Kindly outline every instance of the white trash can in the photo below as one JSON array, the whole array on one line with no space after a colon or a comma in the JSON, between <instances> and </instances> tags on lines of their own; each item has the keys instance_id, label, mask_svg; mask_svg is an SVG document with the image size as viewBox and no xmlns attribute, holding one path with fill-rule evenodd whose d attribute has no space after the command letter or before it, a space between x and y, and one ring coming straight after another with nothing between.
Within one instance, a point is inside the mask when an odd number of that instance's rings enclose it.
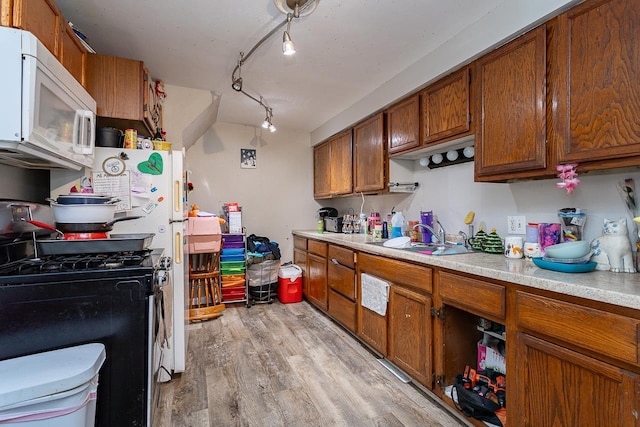
<instances>
[{"instance_id":1,"label":"white trash can","mask_svg":"<svg viewBox=\"0 0 640 427\"><path fill-rule=\"evenodd\" d=\"M93 427L95 423L96 402L99 371L106 357L105 346L99 342L82 345L0 361L0 426L31 427Z\"/></svg>"}]
</instances>

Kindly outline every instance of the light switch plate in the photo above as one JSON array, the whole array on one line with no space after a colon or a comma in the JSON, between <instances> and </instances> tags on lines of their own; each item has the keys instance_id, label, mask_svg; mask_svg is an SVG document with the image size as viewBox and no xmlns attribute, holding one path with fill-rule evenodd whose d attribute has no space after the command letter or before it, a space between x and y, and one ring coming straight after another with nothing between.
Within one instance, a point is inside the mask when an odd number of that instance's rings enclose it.
<instances>
[{"instance_id":1,"label":"light switch plate","mask_svg":"<svg viewBox=\"0 0 640 427\"><path fill-rule=\"evenodd\" d=\"M526 216L508 216L507 219L508 224L507 225L508 234L526 234Z\"/></svg>"}]
</instances>

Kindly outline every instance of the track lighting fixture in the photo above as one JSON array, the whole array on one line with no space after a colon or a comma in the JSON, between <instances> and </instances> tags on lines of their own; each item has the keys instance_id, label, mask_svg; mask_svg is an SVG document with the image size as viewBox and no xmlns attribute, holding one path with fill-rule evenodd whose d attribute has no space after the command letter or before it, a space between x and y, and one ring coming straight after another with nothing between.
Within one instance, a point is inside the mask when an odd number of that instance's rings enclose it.
<instances>
[{"instance_id":1,"label":"track lighting fixture","mask_svg":"<svg viewBox=\"0 0 640 427\"><path fill-rule=\"evenodd\" d=\"M286 25L286 30L283 35L283 43L282 47L284 55L291 55L295 53L295 48L290 35L290 27L292 19L311 14L317 6L320 0L274 0L275 5L279 10L287 15L287 19L279 24L255 44L247 54L240 52L240 58L232 73L232 88L250 98L265 108L266 114L262 127L272 132L276 132L276 128L273 124L273 118L272 109L266 104L261 95L259 99L246 92L243 88L243 81L241 75L241 67L250 56L267 40L276 32Z\"/></svg>"},{"instance_id":2,"label":"track lighting fixture","mask_svg":"<svg viewBox=\"0 0 640 427\"><path fill-rule=\"evenodd\" d=\"M292 40L290 36L290 26L292 17L292 13L287 13L287 29L283 35L283 44L282 46L283 54L288 56L295 54L295 47ZM296 11L298 7L296 3Z\"/></svg>"}]
</instances>

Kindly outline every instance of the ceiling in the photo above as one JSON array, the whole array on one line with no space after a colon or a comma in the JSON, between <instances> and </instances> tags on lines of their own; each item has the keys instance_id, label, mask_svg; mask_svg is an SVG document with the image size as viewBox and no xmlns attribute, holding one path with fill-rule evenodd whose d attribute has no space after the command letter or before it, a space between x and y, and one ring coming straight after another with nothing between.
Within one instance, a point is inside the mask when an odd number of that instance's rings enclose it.
<instances>
[{"instance_id":1,"label":"ceiling","mask_svg":"<svg viewBox=\"0 0 640 427\"><path fill-rule=\"evenodd\" d=\"M274 126L311 132L370 93L508 0L317 0L319 4L313 13L292 21L290 33L298 52L292 56L281 55L283 28L277 31L248 58L242 68L243 89L272 108ZM287 18L271 0L191 0L179 2L174 0L56 0L65 17L86 34L89 43L98 53L142 60L149 69L153 78L171 85L215 91L222 94L217 121L259 126L265 118L265 110L252 100L231 88L231 75L241 52L248 53L258 41Z\"/></svg>"}]
</instances>

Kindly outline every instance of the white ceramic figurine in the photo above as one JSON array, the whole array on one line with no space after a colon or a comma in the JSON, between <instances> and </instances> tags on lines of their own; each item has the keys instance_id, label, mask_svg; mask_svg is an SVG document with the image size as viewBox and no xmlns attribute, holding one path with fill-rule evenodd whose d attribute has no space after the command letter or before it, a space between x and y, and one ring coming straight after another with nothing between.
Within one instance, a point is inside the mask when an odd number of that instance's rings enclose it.
<instances>
[{"instance_id":1,"label":"white ceramic figurine","mask_svg":"<svg viewBox=\"0 0 640 427\"><path fill-rule=\"evenodd\" d=\"M602 270L609 270L613 272L621 272L636 273L635 267L634 269L632 248L628 235L627 223L626 218L622 218L618 221L604 220L603 235L593 240L591 244L592 255L591 260L598 263L595 269Z\"/></svg>"}]
</instances>

